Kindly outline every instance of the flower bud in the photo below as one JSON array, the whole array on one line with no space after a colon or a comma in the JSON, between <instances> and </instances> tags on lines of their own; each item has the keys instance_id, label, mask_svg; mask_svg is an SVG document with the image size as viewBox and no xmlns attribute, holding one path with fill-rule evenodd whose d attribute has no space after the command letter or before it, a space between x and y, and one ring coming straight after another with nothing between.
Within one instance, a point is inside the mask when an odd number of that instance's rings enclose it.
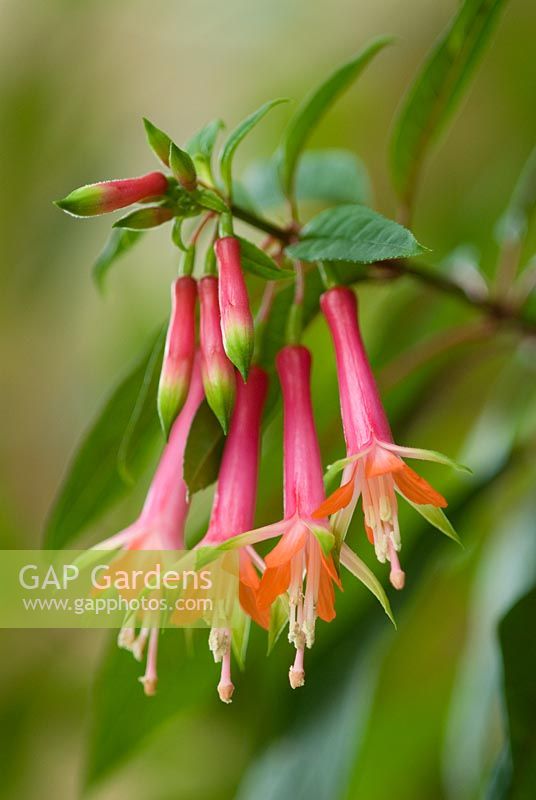
<instances>
[{"instance_id":1,"label":"flower bud","mask_svg":"<svg viewBox=\"0 0 536 800\"><path fill-rule=\"evenodd\" d=\"M197 182L197 177L195 167L193 161L187 152L183 150L171 142L169 154L169 165L174 176L182 187L188 191L192 191L196 188Z\"/></svg>"},{"instance_id":2,"label":"flower bud","mask_svg":"<svg viewBox=\"0 0 536 800\"><path fill-rule=\"evenodd\" d=\"M246 381L254 350L254 327L245 283L241 267L239 240L232 236L227 236L216 240L215 249L219 271L219 303L221 319L221 326L224 348L228 357L240 372Z\"/></svg>"},{"instance_id":3,"label":"flower bud","mask_svg":"<svg viewBox=\"0 0 536 800\"><path fill-rule=\"evenodd\" d=\"M224 432L227 433L236 393L235 371L225 353L220 326L220 315L218 301L218 279L214 276L206 276L199 281L198 288L200 303L200 341L202 378L207 401L220 423Z\"/></svg>"},{"instance_id":4,"label":"flower bud","mask_svg":"<svg viewBox=\"0 0 536 800\"><path fill-rule=\"evenodd\" d=\"M171 288L172 306L158 391L158 411L161 423L167 438L172 426L186 399L190 382L195 352L195 310L197 290L195 280L187 275L175 280Z\"/></svg>"},{"instance_id":5,"label":"flower bud","mask_svg":"<svg viewBox=\"0 0 536 800\"><path fill-rule=\"evenodd\" d=\"M65 198L56 202L56 205L72 215L81 217L98 215L114 211L149 198L162 196L167 192L168 184L166 176L159 172L152 172L141 177L101 182L84 186L73 191Z\"/></svg>"}]
</instances>

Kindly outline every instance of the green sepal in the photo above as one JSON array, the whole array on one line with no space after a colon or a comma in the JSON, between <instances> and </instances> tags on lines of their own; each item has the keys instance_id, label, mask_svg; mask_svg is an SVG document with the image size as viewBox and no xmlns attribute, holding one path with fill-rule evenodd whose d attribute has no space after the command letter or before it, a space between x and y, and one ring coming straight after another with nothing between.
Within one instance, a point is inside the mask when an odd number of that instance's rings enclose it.
<instances>
[{"instance_id":1,"label":"green sepal","mask_svg":"<svg viewBox=\"0 0 536 800\"><path fill-rule=\"evenodd\" d=\"M195 167L191 157L187 152L171 142L169 153L169 166L174 176L179 183L186 191L190 192L195 190L197 183L197 176Z\"/></svg>"},{"instance_id":2,"label":"green sepal","mask_svg":"<svg viewBox=\"0 0 536 800\"><path fill-rule=\"evenodd\" d=\"M164 132L158 128L146 118L143 118L143 121L149 145L158 158L169 168L169 155L171 143L170 137Z\"/></svg>"},{"instance_id":3,"label":"green sepal","mask_svg":"<svg viewBox=\"0 0 536 800\"><path fill-rule=\"evenodd\" d=\"M364 584L379 601L395 628L397 627L389 600L380 582L368 567L353 551L349 546L343 543L341 549L341 562L354 576Z\"/></svg>"},{"instance_id":4,"label":"green sepal","mask_svg":"<svg viewBox=\"0 0 536 800\"><path fill-rule=\"evenodd\" d=\"M112 227L136 231L145 230L157 227L170 221L174 217L174 213L173 209L163 205L138 209L121 218L114 223Z\"/></svg>"},{"instance_id":5,"label":"green sepal","mask_svg":"<svg viewBox=\"0 0 536 800\"><path fill-rule=\"evenodd\" d=\"M282 594L277 597L270 609L270 620L268 632L268 638L267 655L270 655L277 641L285 629L289 618L289 602L287 594Z\"/></svg>"},{"instance_id":6,"label":"green sepal","mask_svg":"<svg viewBox=\"0 0 536 800\"><path fill-rule=\"evenodd\" d=\"M447 517L441 509L429 504L419 504L415 503L402 494L405 500L425 519L438 530L457 543L463 548L464 546L458 534Z\"/></svg>"},{"instance_id":7,"label":"green sepal","mask_svg":"<svg viewBox=\"0 0 536 800\"><path fill-rule=\"evenodd\" d=\"M227 205L217 193L209 189L198 189L195 193L195 199L198 203L202 207L218 213L224 213L230 211Z\"/></svg>"}]
</instances>

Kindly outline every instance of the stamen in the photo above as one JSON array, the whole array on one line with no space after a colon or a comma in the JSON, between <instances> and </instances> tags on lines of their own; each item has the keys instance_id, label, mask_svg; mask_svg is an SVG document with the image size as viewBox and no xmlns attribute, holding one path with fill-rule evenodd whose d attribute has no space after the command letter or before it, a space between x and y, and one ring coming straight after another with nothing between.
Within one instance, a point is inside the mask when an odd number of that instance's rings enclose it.
<instances>
[{"instance_id":1,"label":"stamen","mask_svg":"<svg viewBox=\"0 0 536 800\"><path fill-rule=\"evenodd\" d=\"M234 692L234 686L231 679L231 654L229 649L224 655L222 659L221 677L217 687L217 690L221 701L227 704L232 703L232 696Z\"/></svg>"},{"instance_id":2,"label":"stamen","mask_svg":"<svg viewBox=\"0 0 536 800\"><path fill-rule=\"evenodd\" d=\"M139 679L143 685L146 696L155 696L158 679L157 676L157 656L159 629L154 627L150 632L148 652L145 675Z\"/></svg>"},{"instance_id":3,"label":"stamen","mask_svg":"<svg viewBox=\"0 0 536 800\"><path fill-rule=\"evenodd\" d=\"M290 668L289 673L289 680L291 688L295 689L303 686L305 681L304 662L304 649L301 648L297 650L294 663Z\"/></svg>"},{"instance_id":4,"label":"stamen","mask_svg":"<svg viewBox=\"0 0 536 800\"><path fill-rule=\"evenodd\" d=\"M401 568L397 552L391 540L389 540L389 558L391 565L390 576L389 576L391 584L398 590L403 589L405 584L405 574Z\"/></svg>"},{"instance_id":5,"label":"stamen","mask_svg":"<svg viewBox=\"0 0 536 800\"><path fill-rule=\"evenodd\" d=\"M120 629L118 636L117 643L119 648L124 649L131 651L133 647L135 640L135 627L127 627L125 626Z\"/></svg>"},{"instance_id":6,"label":"stamen","mask_svg":"<svg viewBox=\"0 0 536 800\"><path fill-rule=\"evenodd\" d=\"M230 653L230 646L231 642L229 630L224 628L212 628L209 637L209 648L213 655L215 663L218 663L224 659L224 657Z\"/></svg>"},{"instance_id":7,"label":"stamen","mask_svg":"<svg viewBox=\"0 0 536 800\"><path fill-rule=\"evenodd\" d=\"M136 660L141 662L143 658L144 653L146 644L149 637L150 629L145 627L140 630L139 636L135 640L132 645L131 650Z\"/></svg>"}]
</instances>

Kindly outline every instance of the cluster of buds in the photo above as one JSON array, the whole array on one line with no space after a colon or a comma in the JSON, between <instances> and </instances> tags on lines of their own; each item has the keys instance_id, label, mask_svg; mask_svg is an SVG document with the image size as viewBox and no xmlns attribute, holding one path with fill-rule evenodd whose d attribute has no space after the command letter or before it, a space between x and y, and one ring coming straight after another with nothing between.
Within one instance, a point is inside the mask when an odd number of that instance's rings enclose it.
<instances>
[{"instance_id":1,"label":"cluster of buds","mask_svg":"<svg viewBox=\"0 0 536 800\"><path fill-rule=\"evenodd\" d=\"M264 629L270 629L275 604L288 609L288 639L295 651L288 678L293 689L305 682L305 651L314 645L318 618L327 623L335 618L336 587L341 588L341 564L375 594L390 615L389 601L378 580L345 541L355 509L361 499L365 531L380 563L389 562L391 585L402 590L405 580L398 556L401 546L397 494L444 532L449 525L441 509L447 505L442 495L405 463L405 459L422 459L457 466L440 453L399 446L394 442L361 337L355 293L349 288L331 285L319 300L334 343L346 456L330 468L331 473L342 472L342 485L327 498L311 397L311 352L300 343L305 280L300 264L296 263L295 298L289 316L287 342L278 352L275 365L282 394L284 426L284 506L281 520L255 528L255 510L260 459L262 418L268 389L268 373L255 362L273 292L272 284L261 303L260 322L255 331L243 270L241 241L233 235L230 198L213 182L207 186L198 179L196 165L203 164L203 176L211 177L207 143L217 128L207 128L197 159L176 146L168 136L145 121L150 144L172 175L156 171L139 178L95 184L76 190L57 205L74 215L91 216L154 200L158 204L133 212L116 226L147 227L174 219L173 240L184 252L179 273L171 288L171 309L157 398L158 411L167 442L139 520L99 546L124 551L185 549L184 532L189 503L183 463L190 429L204 397L218 420L226 437L210 518L197 555L233 550L238 552L240 613ZM147 644L147 668L142 680L147 695L155 692L158 629L142 626L140 631L129 625L121 630L118 642L140 659ZM222 671L217 690L222 701L229 703L232 697L231 662L234 632L231 625L212 628L208 644ZM219 215L221 236L213 236L202 273L195 276L197 239L204 226ZM203 216L187 247L182 242L181 225L186 219L199 214ZM277 542L263 559L256 550L257 544L277 538Z\"/></svg>"}]
</instances>

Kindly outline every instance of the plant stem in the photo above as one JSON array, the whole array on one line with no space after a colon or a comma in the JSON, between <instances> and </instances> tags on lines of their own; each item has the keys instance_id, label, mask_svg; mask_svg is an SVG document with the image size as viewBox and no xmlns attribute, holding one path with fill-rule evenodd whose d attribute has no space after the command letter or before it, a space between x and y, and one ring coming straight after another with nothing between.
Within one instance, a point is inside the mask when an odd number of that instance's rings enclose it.
<instances>
[{"instance_id":1,"label":"plant stem","mask_svg":"<svg viewBox=\"0 0 536 800\"><path fill-rule=\"evenodd\" d=\"M257 229L264 232L285 244L289 244L293 234L292 231L283 228L271 222L233 204L231 208L233 216L239 219Z\"/></svg>"},{"instance_id":2,"label":"plant stem","mask_svg":"<svg viewBox=\"0 0 536 800\"><path fill-rule=\"evenodd\" d=\"M480 311L496 321L517 329L525 334L536 335L536 321L527 317L510 303L484 296L480 297L468 294L464 287L455 281L440 273L434 268L420 262L404 259L395 259L368 265L369 273L366 279L377 279L390 280L407 275L437 290L450 295ZM296 231L279 226L237 206L232 206L233 215L255 228L265 232L285 245L296 239Z\"/></svg>"}]
</instances>

